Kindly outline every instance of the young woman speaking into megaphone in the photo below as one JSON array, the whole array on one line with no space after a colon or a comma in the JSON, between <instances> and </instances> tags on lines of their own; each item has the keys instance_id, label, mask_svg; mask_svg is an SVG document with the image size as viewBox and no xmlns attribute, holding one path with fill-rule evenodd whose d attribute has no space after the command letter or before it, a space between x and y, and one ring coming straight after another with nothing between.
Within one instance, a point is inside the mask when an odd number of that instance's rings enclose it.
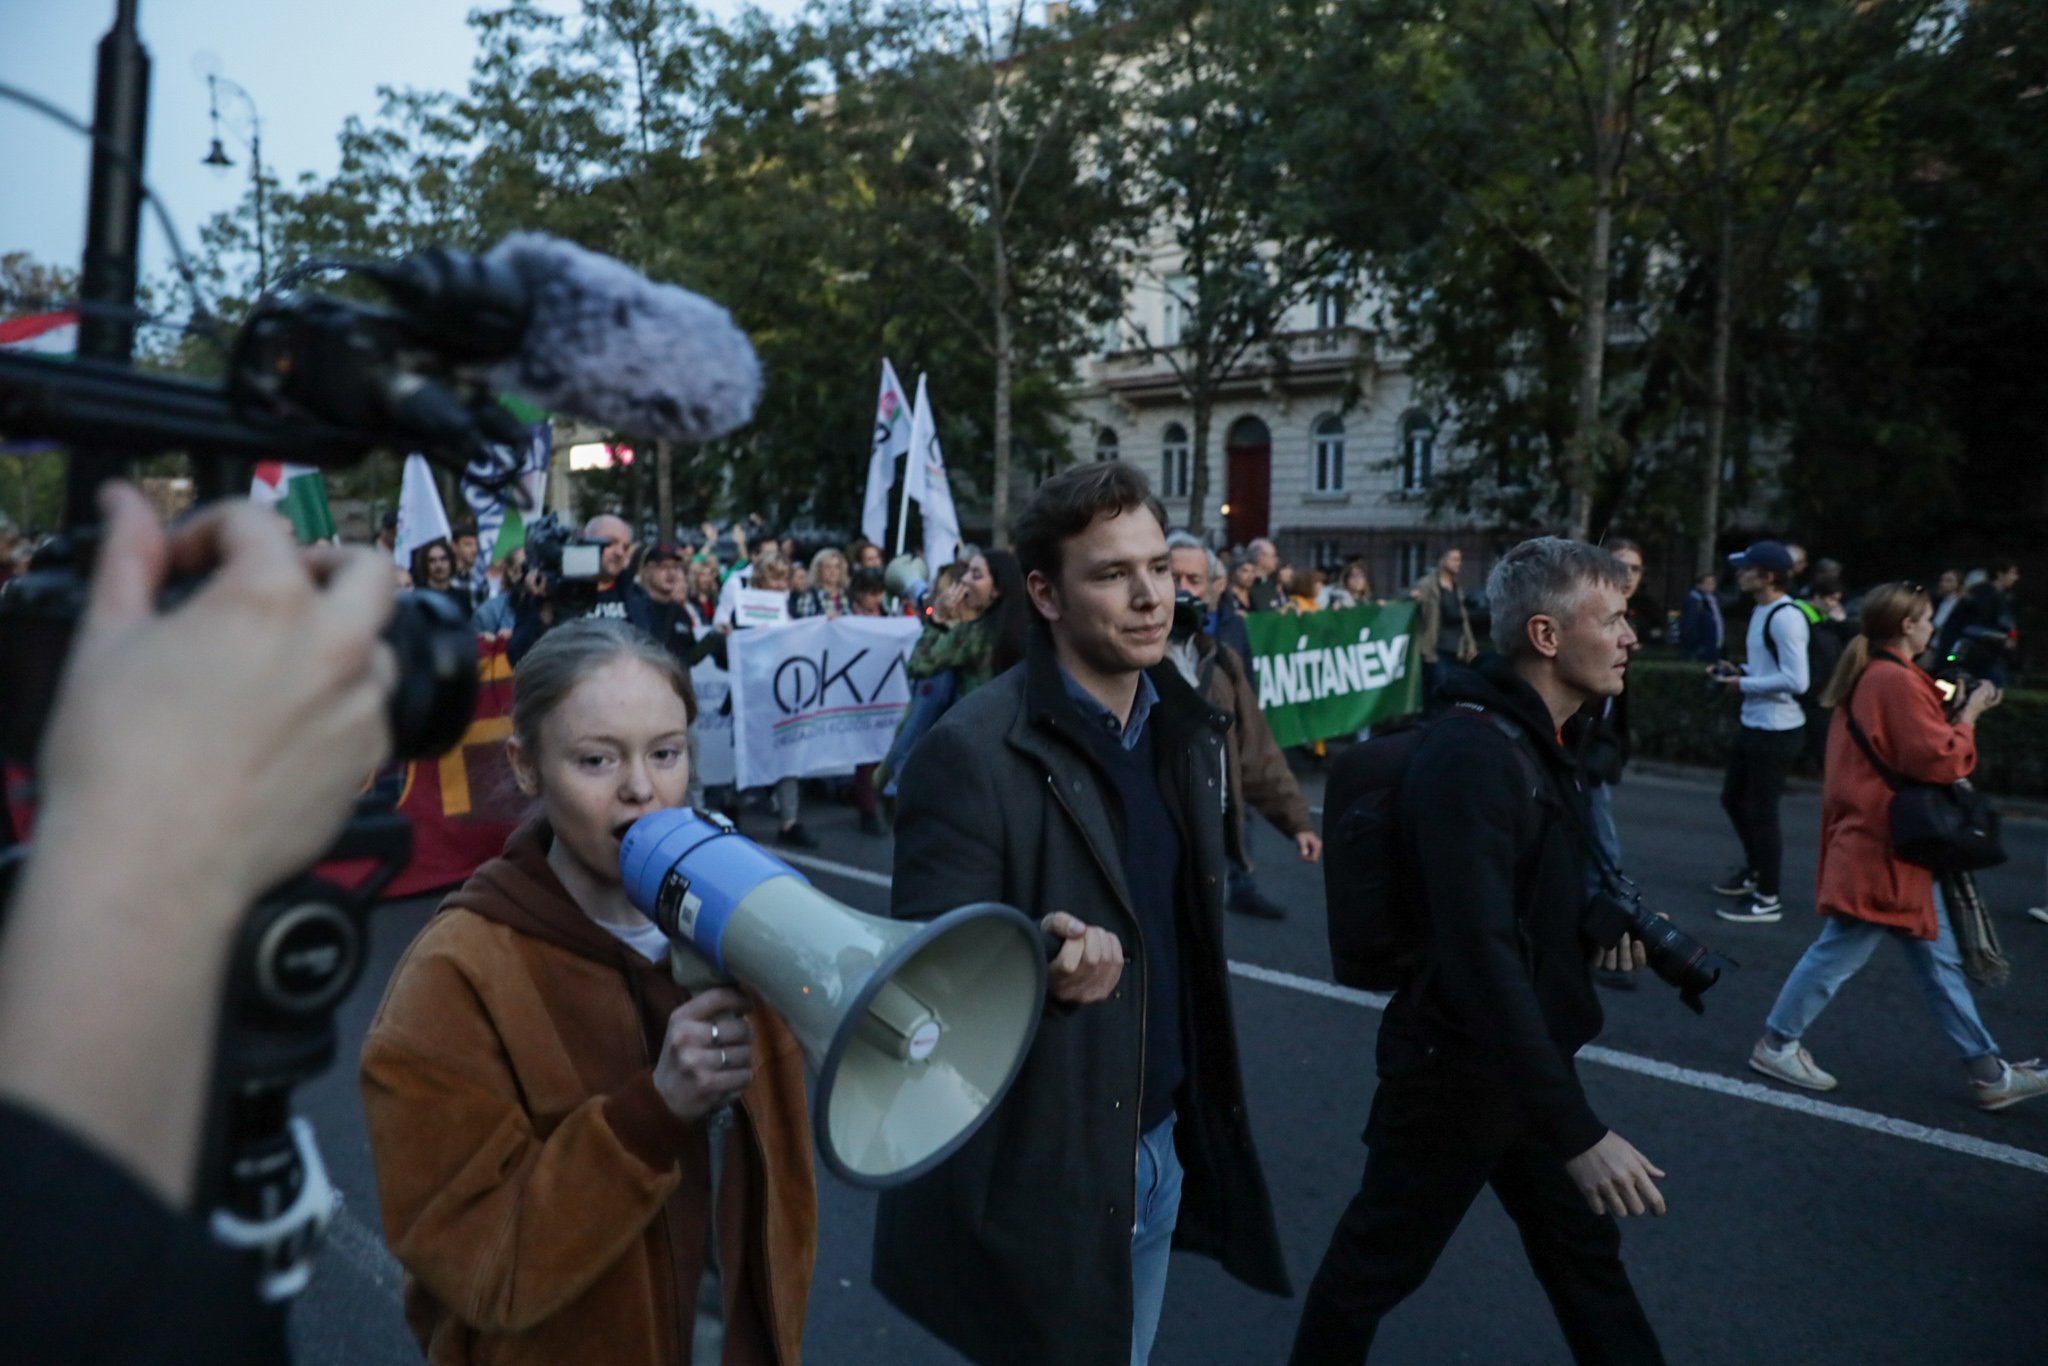
<instances>
[{"instance_id":1,"label":"young woman speaking into megaphone","mask_svg":"<svg viewBox=\"0 0 2048 1366\"><path fill-rule=\"evenodd\" d=\"M620 876L620 840L639 817L685 803L690 690L671 655L625 623L591 617L554 629L520 662L508 750L519 786L539 808L428 924L397 969L363 1048L362 1081L386 1235L407 1276L407 1318L434 1364L502 1359L651 1366L676 1359L693 1339L695 1361L797 1362L815 1245L816 1213L801 1047L774 1011L729 986L690 993L673 981L667 937L629 903ZM715 1283L722 1348L697 1310Z\"/></svg>"}]
</instances>

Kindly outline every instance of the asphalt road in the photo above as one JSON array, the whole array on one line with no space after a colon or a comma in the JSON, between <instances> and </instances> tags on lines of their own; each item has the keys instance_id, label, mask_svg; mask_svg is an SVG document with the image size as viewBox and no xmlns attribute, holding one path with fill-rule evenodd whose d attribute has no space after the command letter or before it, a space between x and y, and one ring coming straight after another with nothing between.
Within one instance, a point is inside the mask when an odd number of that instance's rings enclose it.
<instances>
[{"instance_id":1,"label":"asphalt road","mask_svg":"<svg viewBox=\"0 0 2048 1366\"><path fill-rule=\"evenodd\" d=\"M1580 1064L1595 1110L1667 1171L1668 1217L1627 1221L1624 1247L1634 1280L1672 1363L1725 1366L1773 1363L2031 1364L2048 1361L2048 1324L2038 1306L2048 1274L2048 1098L1993 1116L1972 1108L1957 1064L1898 954L1881 950L1808 1035L1808 1046L1843 1085L1825 1099L1847 1118L1759 1102L1759 1088L1803 1106L1805 1094L1763 1085L1743 1064L1779 985L1819 928L1810 905L1819 799L1797 793L1786 802L1788 917L1777 926L1729 926L1715 919L1707 882L1738 854L1710 786L1681 778L1632 776L1615 805L1629 865L1652 905L1744 965L1712 991L1702 1020L1652 978L1631 994L1604 993L1609 1024L1598 1045L1626 1056ZM1251 1109L1298 1297L1359 1177L1377 1010L1303 988L1327 979L1320 877L1264 826L1256 843L1264 888L1292 909L1284 924L1230 919L1230 958L1270 973L1233 979ZM300 1361L368 1366L419 1361L398 1305L398 1274L378 1236L373 1176L352 1067L345 1064L300 1094L348 1204L313 1285L293 1312ZM1385 1322L1374 1361L1517 1366L1570 1361L1511 1223L1485 1193L1422 1290ZM812 1366L940 1366L961 1360L883 1302L866 1279L873 1198L820 1175L821 1237L805 1349ZM1155 1359L1161 1366L1282 1363L1300 1304L1248 1290L1199 1257L1176 1255ZM2007 827L2013 862L1979 880L2016 968L2010 986L1978 995L1984 1019L2010 1059L2048 1052L2048 929L2021 914L2042 899L2048 825L2029 821ZM342 1011L343 1059L353 1059L387 973L432 907L415 901L379 911L371 974ZM888 842L858 835L850 810L816 807L806 815L828 861L886 874ZM813 867L818 885L859 909L883 911L884 887ZM754 817L749 832L766 837L769 818Z\"/></svg>"}]
</instances>

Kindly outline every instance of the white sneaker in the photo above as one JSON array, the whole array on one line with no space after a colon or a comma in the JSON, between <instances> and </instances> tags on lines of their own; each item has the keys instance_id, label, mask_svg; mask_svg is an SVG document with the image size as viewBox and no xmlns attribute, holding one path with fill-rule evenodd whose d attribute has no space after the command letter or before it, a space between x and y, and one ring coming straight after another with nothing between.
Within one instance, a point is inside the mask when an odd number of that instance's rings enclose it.
<instances>
[{"instance_id":1,"label":"white sneaker","mask_svg":"<svg viewBox=\"0 0 2048 1366\"><path fill-rule=\"evenodd\" d=\"M2002 1077L1998 1082L1971 1082L1978 1107L1987 1111L2001 1110L2019 1102L2048 1092L2048 1070L2044 1070L2039 1058L2008 1064L2001 1061Z\"/></svg>"},{"instance_id":2,"label":"white sneaker","mask_svg":"<svg viewBox=\"0 0 2048 1366\"><path fill-rule=\"evenodd\" d=\"M1838 1079L1817 1066L1811 1055L1797 1040L1788 1042L1782 1049L1772 1049L1765 1040L1758 1040L1749 1059L1750 1068L1774 1079L1809 1090L1828 1091L1837 1088Z\"/></svg>"},{"instance_id":3,"label":"white sneaker","mask_svg":"<svg viewBox=\"0 0 2048 1366\"><path fill-rule=\"evenodd\" d=\"M1776 896L1766 897L1755 893L1746 904L1733 909L1722 907L1716 909L1716 915L1723 920L1735 923L1778 923L1782 916L1782 900Z\"/></svg>"}]
</instances>

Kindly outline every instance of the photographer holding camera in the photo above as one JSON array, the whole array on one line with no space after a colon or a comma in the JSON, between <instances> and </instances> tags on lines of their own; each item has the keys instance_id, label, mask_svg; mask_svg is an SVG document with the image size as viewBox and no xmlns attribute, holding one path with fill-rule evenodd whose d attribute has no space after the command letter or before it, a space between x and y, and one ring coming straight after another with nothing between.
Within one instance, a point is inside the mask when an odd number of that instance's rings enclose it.
<instances>
[{"instance_id":1,"label":"photographer holding camera","mask_svg":"<svg viewBox=\"0 0 2048 1366\"><path fill-rule=\"evenodd\" d=\"M535 524L527 533L527 597L515 610L513 630L505 653L514 666L552 627L587 616L625 620L651 635L657 630L647 592L631 577L635 549L630 528L622 518L605 513L587 521L579 538L566 536L552 515ZM597 552L595 566L576 564L572 558L581 550L586 560L591 549Z\"/></svg>"},{"instance_id":2,"label":"photographer holding camera","mask_svg":"<svg viewBox=\"0 0 2048 1366\"><path fill-rule=\"evenodd\" d=\"M41 754L36 845L13 898L0 948L0 1262L0 1339L10 1360L284 1361L282 1316L259 1305L247 1263L180 1212L193 1201L224 978L237 931L256 897L326 850L392 739L386 706L398 665L380 635L394 607L389 561L369 551L294 547L288 525L250 504L218 504L167 535L134 487L114 483L100 495L107 524L90 597ZM212 570L204 585L170 612L157 607L168 579Z\"/></svg>"},{"instance_id":3,"label":"photographer holding camera","mask_svg":"<svg viewBox=\"0 0 2048 1366\"><path fill-rule=\"evenodd\" d=\"M1381 1318L1420 1286L1481 1188L1490 1184L1517 1225L1577 1362L1658 1363L1664 1358L1619 1257L1618 1217L1666 1208L1654 1181L1664 1173L1593 1114L1572 1062L1604 1024L1591 968L1643 968L1644 944L1625 933L1603 950L1587 926L1598 898L1588 898L1586 810L1558 730L1586 705L1621 693L1634 636L1626 614L1627 571L1606 549L1543 537L1509 550L1488 579L1496 638L1506 653L1445 669L1439 697L1448 710L1421 731L1395 798L1402 900L1420 903L1417 962L1387 1009L1377 1046L1380 1081L1365 1134L1369 1154L1360 1190L1341 1218L1308 1295L1291 1359L1298 1365L1363 1362ZM1344 889L1331 886L1333 925Z\"/></svg>"}]
</instances>

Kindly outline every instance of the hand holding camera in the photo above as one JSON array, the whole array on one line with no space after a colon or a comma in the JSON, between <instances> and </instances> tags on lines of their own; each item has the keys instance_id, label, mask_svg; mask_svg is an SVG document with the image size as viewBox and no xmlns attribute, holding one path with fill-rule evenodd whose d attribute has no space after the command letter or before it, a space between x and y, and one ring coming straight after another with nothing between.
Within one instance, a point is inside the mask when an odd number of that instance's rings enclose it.
<instances>
[{"instance_id":1,"label":"hand holding camera","mask_svg":"<svg viewBox=\"0 0 2048 1366\"><path fill-rule=\"evenodd\" d=\"M38 841L15 900L0 970L0 1087L85 1134L175 1204L192 1191L223 974L235 931L256 896L318 857L347 819L356 791L391 747L390 695L399 667L382 634L394 608L390 572L372 552L326 547L301 553L278 517L246 504L217 504L168 536L135 489L117 483L101 494L108 525L84 617L42 753ZM157 606L167 578L213 571L204 584L169 612Z\"/></svg>"}]
</instances>

